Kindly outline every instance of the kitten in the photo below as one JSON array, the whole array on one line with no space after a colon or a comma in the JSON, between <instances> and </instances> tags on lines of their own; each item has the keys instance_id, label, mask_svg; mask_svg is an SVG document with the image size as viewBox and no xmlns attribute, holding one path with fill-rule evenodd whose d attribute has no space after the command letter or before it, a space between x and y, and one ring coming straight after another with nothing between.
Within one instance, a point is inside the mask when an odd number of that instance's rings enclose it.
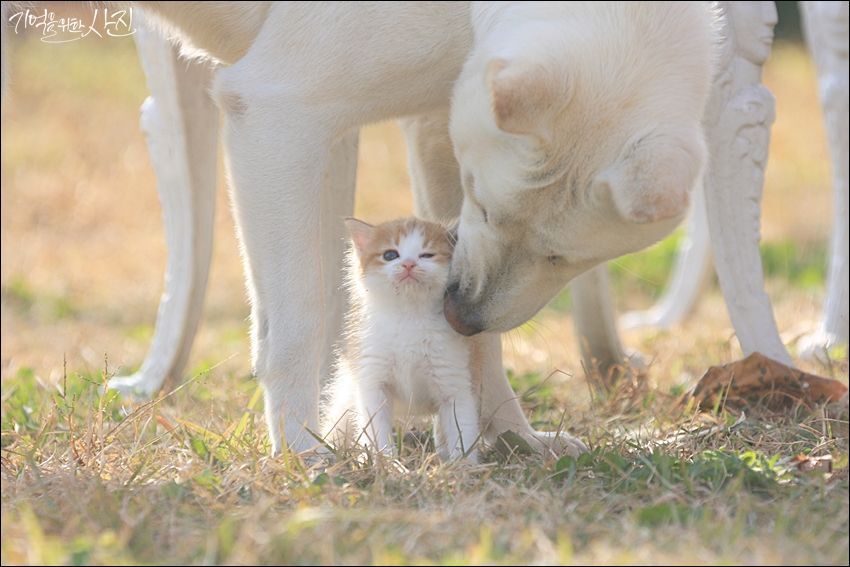
<instances>
[{"instance_id":1,"label":"kitten","mask_svg":"<svg viewBox=\"0 0 850 567\"><path fill-rule=\"evenodd\" d=\"M348 316L345 342L337 363L323 422L323 435L337 447L355 441L391 455L394 449L392 428L395 417L434 415L434 438L439 453L445 458L462 458L465 454L469 461L477 462L476 444L479 436L478 412L470 375L469 340L451 329L443 314L443 301L453 246L452 237L442 225L413 218L407 218L373 226L355 219L347 219L346 224L353 243L349 257L347 281L352 306Z\"/></svg>"}]
</instances>

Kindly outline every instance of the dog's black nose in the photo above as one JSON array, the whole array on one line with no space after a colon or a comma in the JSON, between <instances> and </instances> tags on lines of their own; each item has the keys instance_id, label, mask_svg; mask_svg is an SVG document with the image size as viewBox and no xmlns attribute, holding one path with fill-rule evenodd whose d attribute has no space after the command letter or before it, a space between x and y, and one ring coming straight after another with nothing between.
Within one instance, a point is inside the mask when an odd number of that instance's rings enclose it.
<instances>
[{"instance_id":1,"label":"dog's black nose","mask_svg":"<svg viewBox=\"0 0 850 567\"><path fill-rule=\"evenodd\" d=\"M446 292L444 300L444 316L454 330L459 333L465 336L471 336L483 331L483 326L464 313L458 297L459 283L455 282L448 286Z\"/></svg>"}]
</instances>

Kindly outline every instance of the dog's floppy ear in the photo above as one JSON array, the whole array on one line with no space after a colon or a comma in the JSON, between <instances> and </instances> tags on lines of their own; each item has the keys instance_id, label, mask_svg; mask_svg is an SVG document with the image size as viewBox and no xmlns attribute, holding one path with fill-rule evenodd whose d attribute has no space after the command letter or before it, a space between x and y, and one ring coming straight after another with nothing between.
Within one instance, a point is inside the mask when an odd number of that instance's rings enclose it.
<instances>
[{"instance_id":1,"label":"dog's floppy ear","mask_svg":"<svg viewBox=\"0 0 850 567\"><path fill-rule=\"evenodd\" d=\"M349 217L345 219L346 227L358 252L362 251L371 239L374 231L374 226L353 217Z\"/></svg>"},{"instance_id":2,"label":"dog's floppy ear","mask_svg":"<svg viewBox=\"0 0 850 567\"><path fill-rule=\"evenodd\" d=\"M486 80L491 96L492 110L496 124L503 131L515 134L526 134L539 133L547 127L553 113L566 105L570 96L570 82L563 74L551 72L541 64L517 60L510 61L502 58L497 58L488 62L486 70Z\"/></svg>"},{"instance_id":3,"label":"dog's floppy ear","mask_svg":"<svg viewBox=\"0 0 850 567\"><path fill-rule=\"evenodd\" d=\"M694 136L690 143L679 137L666 136L647 136L630 149L625 157L596 177L594 193L609 195L618 214L625 220L639 224L644 224L677 218L685 214L689 205L690 193L702 174L706 151L700 136Z\"/></svg>"}]
</instances>

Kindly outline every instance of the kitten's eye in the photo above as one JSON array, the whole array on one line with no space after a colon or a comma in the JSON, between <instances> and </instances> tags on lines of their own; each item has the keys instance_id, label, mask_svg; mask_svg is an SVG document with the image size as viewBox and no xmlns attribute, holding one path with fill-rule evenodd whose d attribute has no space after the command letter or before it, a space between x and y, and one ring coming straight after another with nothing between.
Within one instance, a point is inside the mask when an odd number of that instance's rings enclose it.
<instances>
[{"instance_id":1,"label":"kitten's eye","mask_svg":"<svg viewBox=\"0 0 850 567\"><path fill-rule=\"evenodd\" d=\"M392 249L384 252L382 256L383 260L388 262L396 259L400 256L399 255L397 251Z\"/></svg>"},{"instance_id":2,"label":"kitten's eye","mask_svg":"<svg viewBox=\"0 0 850 567\"><path fill-rule=\"evenodd\" d=\"M547 260L550 264L554 265L563 260L563 256L551 255L547 256Z\"/></svg>"},{"instance_id":3,"label":"kitten's eye","mask_svg":"<svg viewBox=\"0 0 850 567\"><path fill-rule=\"evenodd\" d=\"M419 255L419 257L425 259L434 257L434 254L432 253L424 253Z\"/></svg>"}]
</instances>

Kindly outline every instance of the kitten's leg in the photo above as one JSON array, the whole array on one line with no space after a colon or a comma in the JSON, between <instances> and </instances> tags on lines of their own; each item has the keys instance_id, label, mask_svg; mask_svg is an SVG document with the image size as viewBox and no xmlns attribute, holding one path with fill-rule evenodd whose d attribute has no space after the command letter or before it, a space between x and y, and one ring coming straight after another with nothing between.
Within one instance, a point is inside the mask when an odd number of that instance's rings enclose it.
<instances>
[{"instance_id":1,"label":"kitten's leg","mask_svg":"<svg viewBox=\"0 0 850 567\"><path fill-rule=\"evenodd\" d=\"M359 426L358 431L360 437L357 441L365 446L372 447L386 456L391 457L395 452L395 446L393 437L392 424L393 417L391 403L382 384L366 384L360 383L360 395L358 413Z\"/></svg>"},{"instance_id":2,"label":"kitten's leg","mask_svg":"<svg viewBox=\"0 0 850 567\"><path fill-rule=\"evenodd\" d=\"M442 447L438 444L438 450L441 456L459 460L465 456L470 462L477 463L478 459L477 445L479 436L478 413L474 397L470 387L456 394L453 399L444 402L438 409L437 420L439 435L446 442Z\"/></svg>"}]
</instances>

